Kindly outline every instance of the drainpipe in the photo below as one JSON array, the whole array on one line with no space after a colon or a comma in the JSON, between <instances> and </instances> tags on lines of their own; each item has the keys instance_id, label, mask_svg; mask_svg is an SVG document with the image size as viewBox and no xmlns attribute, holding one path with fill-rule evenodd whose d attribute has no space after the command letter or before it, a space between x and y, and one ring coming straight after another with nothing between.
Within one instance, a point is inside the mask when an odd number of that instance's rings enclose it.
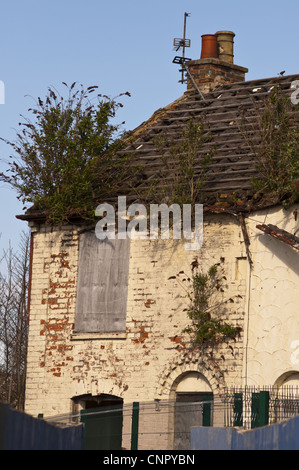
<instances>
[{"instance_id":1,"label":"drainpipe","mask_svg":"<svg viewBox=\"0 0 299 470\"><path fill-rule=\"evenodd\" d=\"M248 353L249 331L249 318L250 314L251 286L252 264L248 259L248 266L246 280L246 300L244 326L245 326L244 331L244 349L243 370L243 374L244 388L249 384L247 384L248 378Z\"/></svg>"},{"instance_id":2,"label":"drainpipe","mask_svg":"<svg viewBox=\"0 0 299 470\"><path fill-rule=\"evenodd\" d=\"M32 278L32 274L33 254L33 245L34 243L33 238L33 234L31 231L30 238L30 245L29 264L29 269L28 288L27 308L27 324L29 324L30 310L31 292Z\"/></svg>"}]
</instances>

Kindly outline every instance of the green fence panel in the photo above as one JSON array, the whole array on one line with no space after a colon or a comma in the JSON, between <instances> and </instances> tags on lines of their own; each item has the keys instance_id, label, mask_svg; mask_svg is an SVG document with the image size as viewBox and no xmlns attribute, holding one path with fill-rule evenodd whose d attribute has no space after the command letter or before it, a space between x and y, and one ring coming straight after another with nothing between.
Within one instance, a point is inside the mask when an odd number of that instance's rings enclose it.
<instances>
[{"instance_id":1,"label":"green fence panel","mask_svg":"<svg viewBox=\"0 0 299 470\"><path fill-rule=\"evenodd\" d=\"M105 407L81 410L81 420L84 424L84 442L83 446L85 450L121 450L122 440L122 429L123 415L122 408L118 406L113 407Z\"/></svg>"},{"instance_id":2,"label":"green fence panel","mask_svg":"<svg viewBox=\"0 0 299 470\"><path fill-rule=\"evenodd\" d=\"M251 408L251 429L258 427L264 426L269 423L269 406L270 396L269 391L263 391L256 393L252 393Z\"/></svg>"},{"instance_id":3,"label":"green fence panel","mask_svg":"<svg viewBox=\"0 0 299 470\"><path fill-rule=\"evenodd\" d=\"M259 393L257 392L253 392L251 398L251 428L253 429L259 426Z\"/></svg>"},{"instance_id":4,"label":"green fence panel","mask_svg":"<svg viewBox=\"0 0 299 470\"><path fill-rule=\"evenodd\" d=\"M234 400L233 409L234 417L233 426L243 426L243 397L242 393L235 393L234 396Z\"/></svg>"},{"instance_id":5,"label":"green fence panel","mask_svg":"<svg viewBox=\"0 0 299 470\"><path fill-rule=\"evenodd\" d=\"M259 395L259 426L263 426L268 425L269 421L269 406L270 396L269 391L261 391Z\"/></svg>"},{"instance_id":6,"label":"green fence panel","mask_svg":"<svg viewBox=\"0 0 299 470\"><path fill-rule=\"evenodd\" d=\"M211 426L211 396L207 395L202 397L203 405L203 426Z\"/></svg>"},{"instance_id":7,"label":"green fence panel","mask_svg":"<svg viewBox=\"0 0 299 470\"><path fill-rule=\"evenodd\" d=\"M131 439L131 450L138 450L138 442L139 422L139 403L137 402L133 402L132 415L132 420Z\"/></svg>"}]
</instances>

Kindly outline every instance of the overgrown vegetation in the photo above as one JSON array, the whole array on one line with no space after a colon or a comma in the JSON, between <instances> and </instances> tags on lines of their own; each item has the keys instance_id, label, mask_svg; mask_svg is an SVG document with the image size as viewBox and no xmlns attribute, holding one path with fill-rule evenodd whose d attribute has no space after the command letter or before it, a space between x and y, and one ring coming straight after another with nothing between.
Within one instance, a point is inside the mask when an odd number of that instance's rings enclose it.
<instances>
[{"instance_id":1,"label":"overgrown vegetation","mask_svg":"<svg viewBox=\"0 0 299 470\"><path fill-rule=\"evenodd\" d=\"M212 149L199 157L200 151L203 145L212 139L206 129L204 119L198 120L191 118L176 137L162 133L153 140L159 155L161 155L162 167L143 196L149 202L173 204L191 204L192 206L196 203L200 202L200 193L206 181L206 170L216 149Z\"/></svg>"},{"instance_id":2,"label":"overgrown vegetation","mask_svg":"<svg viewBox=\"0 0 299 470\"><path fill-rule=\"evenodd\" d=\"M128 161L129 157L118 152L124 143L122 125L114 123L121 103L117 100L97 93L97 86L91 86L85 89L74 82L70 87L64 83L67 93L64 97L51 87L44 101L38 98L35 108L29 108L34 120L23 118L14 143L3 139L13 150L7 173L0 173L0 181L6 182L17 191L17 196L27 208L29 204L44 213L47 221L52 224L67 222L75 218L95 220L95 209L98 204L109 201L127 190L142 204L158 203L177 204L194 204L202 202L200 196L207 179L207 169L216 150L211 143L207 151L203 146L211 140L204 118L199 120L192 118L175 134L163 132L153 140L162 163L148 175L146 169L141 168L137 157L133 163ZM255 157L258 175L251 183L257 193L273 196L286 205L299 200L299 132L297 106L293 105L288 97L281 92L279 86L275 86L264 101L262 109L257 107L253 112L244 111L241 128L243 135Z\"/></svg>"},{"instance_id":3,"label":"overgrown vegetation","mask_svg":"<svg viewBox=\"0 0 299 470\"><path fill-rule=\"evenodd\" d=\"M225 310L227 301L223 299L224 286L223 282L225 279L220 264L211 266L206 273L201 272L195 267L199 264L195 262L191 280L191 290L187 292L190 303L186 311L191 322L183 331L190 334L193 348L197 348L205 346L213 346L227 339L235 339L240 332L240 328L222 320ZM227 300L232 302L232 299Z\"/></svg>"},{"instance_id":4,"label":"overgrown vegetation","mask_svg":"<svg viewBox=\"0 0 299 470\"><path fill-rule=\"evenodd\" d=\"M269 92L269 96L264 100L262 109L256 108L253 116L246 110L242 120L242 132L249 146L255 157L256 165L259 175L252 179L253 188L259 193L275 197L286 206L299 200L299 126L298 113L299 105L292 104L290 98L283 93L278 84Z\"/></svg>"},{"instance_id":5,"label":"overgrown vegetation","mask_svg":"<svg viewBox=\"0 0 299 470\"><path fill-rule=\"evenodd\" d=\"M15 142L3 140L12 147L14 153L7 172L0 174L0 180L8 183L17 191L18 197L25 204L31 203L45 214L49 223L58 223L66 221L73 217L82 217L86 219L93 219L96 205L115 194L125 179L128 171L125 158L117 157L116 151L120 148L123 134L121 130L121 125L113 123L118 109L122 104L114 99L95 93L98 87L92 86L85 89L74 82L70 87L63 82L67 89L67 96L65 97L52 88L48 88L48 94L44 100L38 99L34 108L28 108L34 118L32 123L27 117L19 125L21 129L17 134Z\"/></svg>"}]
</instances>

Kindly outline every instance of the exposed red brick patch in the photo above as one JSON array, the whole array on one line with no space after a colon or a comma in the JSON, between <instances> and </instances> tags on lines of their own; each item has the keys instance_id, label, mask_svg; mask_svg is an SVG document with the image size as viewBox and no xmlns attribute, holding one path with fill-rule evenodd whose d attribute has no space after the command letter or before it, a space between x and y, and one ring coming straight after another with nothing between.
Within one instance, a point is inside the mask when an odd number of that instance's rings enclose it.
<instances>
[{"instance_id":1,"label":"exposed red brick patch","mask_svg":"<svg viewBox=\"0 0 299 470\"><path fill-rule=\"evenodd\" d=\"M148 338L148 333L146 332L144 332L140 334L140 338L136 339L133 339L133 342L137 344L138 343L143 343L146 338Z\"/></svg>"},{"instance_id":2,"label":"exposed red brick patch","mask_svg":"<svg viewBox=\"0 0 299 470\"><path fill-rule=\"evenodd\" d=\"M176 336L168 338L170 339L170 341L178 343L181 343L182 341L182 337Z\"/></svg>"},{"instance_id":3,"label":"exposed red brick patch","mask_svg":"<svg viewBox=\"0 0 299 470\"><path fill-rule=\"evenodd\" d=\"M59 258L63 259L64 257L69 256L69 253L67 252L63 252L56 254L52 254L51 257L53 259Z\"/></svg>"}]
</instances>

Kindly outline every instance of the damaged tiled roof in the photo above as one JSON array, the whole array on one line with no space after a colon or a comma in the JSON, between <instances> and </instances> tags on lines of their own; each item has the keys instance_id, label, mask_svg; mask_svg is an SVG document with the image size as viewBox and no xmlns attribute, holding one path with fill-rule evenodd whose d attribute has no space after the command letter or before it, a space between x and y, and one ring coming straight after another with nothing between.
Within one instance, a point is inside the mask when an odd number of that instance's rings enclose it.
<instances>
[{"instance_id":1,"label":"damaged tiled roof","mask_svg":"<svg viewBox=\"0 0 299 470\"><path fill-rule=\"evenodd\" d=\"M258 201L253 199L253 192L251 178L257 176L256 163L252 152L240 130L241 119L244 113L252 120L257 105L261 104L274 86L278 84L283 92L290 96L293 91L291 87L292 82L299 79L299 75L292 75L235 83L223 86L209 93L204 95L204 101L196 90L186 93L176 101L164 108L157 111L151 118L136 129L131 135L132 142L122 151L128 155L134 155L134 161L142 166L142 180L137 183L139 192L146 188L150 181L157 176L163 165L163 161L154 143L154 139L159 135L165 135L175 140L180 134L183 127L191 118L196 119L204 118L205 125L210 136L211 140L203 145L198 152L198 168L200 168L200 159L213 147L217 148L207 169L207 179L201 194L201 202L205 203L206 207L221 209L232 205L231 201L232 197L240 210L248 211L253 207L263 207L277 203L272 199L264 198Z\"/></svg>"},{"instance_id":2,"label":"damaged tiled roof","mask_svg":"<svg viewBox=\"0 0 299 470\"><path fill-rule=\"evenodd\" d=\"M206 180L200 195L200 203L204 203L205 210L231 212L248 212L252 210L277 204L277 200L264 196L257 199L252 186L251 180L257 173L255 158L240 129L242 116L246 115L248 119L255 119L256 110L263 102L275 85L279 84L281 91L290 97L294 90L290 87L294 81L299 79L299 75L291 75L234 83L222 86L202 96L196 89L188 91L181 97L167 106L156 111L153 116L127 135L125 145L121 153L130 157L134 164L140 166L141 170L132 183L123 187L120 194L127 196L127 203L140 202L137 195L146 190L154 179L156 179L164 164L161 155L153 142L158 135L164 135L175 141L181 134L183 127L191 118L195 120L203 118L210 140L202 145L198 152L198 163L196 167L201 168L201 158L208 153L211 148L217 148L206 170ZM43 214L39 211L35 211L33 207L24 215L16 216L21 219L43 219Z\"/></svg>"}]
</instances>

